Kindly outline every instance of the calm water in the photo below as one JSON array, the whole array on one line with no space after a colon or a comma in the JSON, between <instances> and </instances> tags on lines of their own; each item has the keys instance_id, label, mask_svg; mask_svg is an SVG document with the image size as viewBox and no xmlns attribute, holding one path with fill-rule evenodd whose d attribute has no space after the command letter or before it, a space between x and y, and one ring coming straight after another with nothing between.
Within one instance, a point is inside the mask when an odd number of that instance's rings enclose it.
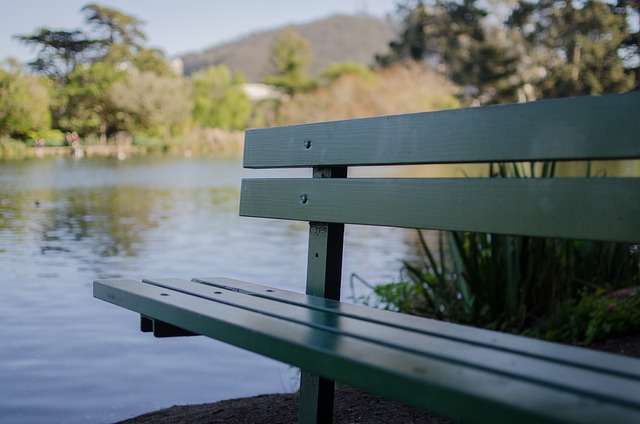
<instances>
[{"instance_id":1,"label":"calm water","mask_svg":"<svg viewBox=\"0 0 640 424\"><path fill-rule=\"evenodd\" d=\"M138 331L138 317L133 313L92 298L92 280L100 278L117 278L224 276L300 291L304 289L307 223L239 218L237 212L241 177L262 176L265 172L243 170L238 162L146 158L121 161L59 159L18 163L0 163L0 423L109 423L175 404L201 403L264 393L287 392L297 390L296 371L285 365L203 337L158 339ZM411 254L412 231L353 226L347 227L343 298L351 295L348 282L354 272L371 282L387 282L397 279L401 259ZM308 177L310 170L297 170L289 174Z\"/></svg>"}]
</instances>

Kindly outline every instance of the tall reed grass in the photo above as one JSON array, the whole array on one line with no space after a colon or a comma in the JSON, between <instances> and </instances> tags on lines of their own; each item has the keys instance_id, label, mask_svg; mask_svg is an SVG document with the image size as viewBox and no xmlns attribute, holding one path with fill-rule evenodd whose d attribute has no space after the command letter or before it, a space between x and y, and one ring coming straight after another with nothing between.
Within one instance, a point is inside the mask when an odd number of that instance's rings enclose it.
<instances>
[{"instance_id":1,"label":"tall reed grass","mask_svg":"<svg viewBox=\"0 0 640 424\"><path fill-rule=\"evenodd\" d=\"M424 232L417 231L420 261L403 263L403 281L377 286L374 290L375 302L388 308L408 313L505 331L543 335L556 312L566 313L568 305L577 306L585 296L590 298L622 288L640 284L640 253L637 244L515 236L469 232L438 232L435 242L428 243ZM499 178L554 177L556 167L554 162L536 164L490 164L489 175ZM633 319L640 319L640 311L636 311Z\"/></svg>"}]
</instances>

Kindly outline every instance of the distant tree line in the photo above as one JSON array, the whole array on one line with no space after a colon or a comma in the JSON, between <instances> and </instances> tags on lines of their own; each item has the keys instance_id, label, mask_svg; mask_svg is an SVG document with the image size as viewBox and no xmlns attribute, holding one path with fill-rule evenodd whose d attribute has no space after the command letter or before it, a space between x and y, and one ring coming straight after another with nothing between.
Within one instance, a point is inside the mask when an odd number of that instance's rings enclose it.
<instances>
[{"instance_id":1,"label":"distant tree line","mask_svg":"<svg viewBox=\"0 0 640 424\"><path fill-rule=\"evenodd\" d=\"M283 102L303 96L305 104L313 103L313 95L326 96L327 88L346 73L362 80L372 79L372 72L362 65L347 63L332 65L316 80L309 77L307 71L312 58L307 42L293 30L284 31L272 46L270 53L271 72L264 81L280 89L283 97L252 103L241 89L246 80L241 72L232 72L224 66L212 67L186 78L179 76L161 51L147 47L142 21L117 10L90 3L81 9L85 27L73 30L38 29L30 34L15 36L22 42L33 47L38 52L27 73L16 61L8 60L0 69L0 135L21 139L59 137L69 131L105 142L119 132L136 135L160 137L167 141L193 127L213 127L225 130L242 130L248 125L283 124ZM398 25L397 38L390 43L388 52L377 56L374 68L383 70L398 66L422 67L451 81L458 87L459 104L483 104L534 100L539 98L619 92L638 88L640 77L640 2L636 0L603 1L599 0L534 1L522 0L407 0L398 3L396 18Z\"/></svg>"},{"instance_id":2,"label":"distant tree line","mask_svg":"<svg viewBox=\"0 0 640 424\"><path fill-rule=\"evenodd\" d=\"M145 47L146 37L142 29L143 21L116 10L90 3L81 10L86 28L74 30L56 30L41 28L31 34L15 36L22 42L37 49L37 58L27 65L32 73L26 73L15 60L8 60L0 69L0 134L21 139L40 137L60 137L65 132L77 132L86 136L95 136L105 143L109 137L119 132L162 137L166 140L193 124L219 127L227 130L244 128L251 104L241 89L244 79L241 73L233 75L224 67L209 69L186 80L175 72L161 51Z\"/></svg>"}]
</instances>

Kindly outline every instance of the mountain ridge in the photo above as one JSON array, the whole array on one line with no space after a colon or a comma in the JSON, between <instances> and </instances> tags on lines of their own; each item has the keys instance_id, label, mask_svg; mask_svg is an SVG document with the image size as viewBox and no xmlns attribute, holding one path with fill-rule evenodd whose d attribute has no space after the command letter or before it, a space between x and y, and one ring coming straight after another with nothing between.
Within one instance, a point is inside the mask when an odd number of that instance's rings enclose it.
<instances>
[{"instance_id":1,"label":"mountain ridge","mask_svg":"<svg viewBox=\"0 0 640 424\"><path fill-rule=\"evenodd\" d=\"M270 71L268 58L271 47L279 34L292 27L309 43L312 60L309 70L310 76L317 76L321 70L334 63L349 61L370 65L374 62L375 54L383 53L387 50L389 41L393 40L394 32L390 20L366 15L332 15L305 23L288 25L254 32L242 37L215 45L198 53L193 52L179 56L184 65L184 75L189 75L207 67L224 65L233 71L243 71L248 82L261 82Z\"/></svg>"}]
</instances>

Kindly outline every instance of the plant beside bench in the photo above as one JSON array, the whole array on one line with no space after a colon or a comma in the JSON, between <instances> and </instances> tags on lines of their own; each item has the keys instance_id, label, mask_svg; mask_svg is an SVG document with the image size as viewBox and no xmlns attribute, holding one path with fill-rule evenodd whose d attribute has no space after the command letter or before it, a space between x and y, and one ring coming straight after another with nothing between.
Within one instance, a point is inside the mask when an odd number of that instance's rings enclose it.
<instances>
[{"instance_id":1,"label":"plant beside bench","mask_svg":"<svg viewBox=\"0 0 640 424\"><path fill-rule=\"evenodd\" d=\"M466 422L512 422L640 423L640 360L339 302L344 224L360 224L564 238L640 242L640 178L452 178L346 178L349 166L457 163L629 159L640 159L640 92L626 94L565 99L522 104L392 116L252 130L246 132L244 166L250 168L312 167L313 179L247 179L242 182L240 214L244 216L308 221L310 226L306 294L224 278L124 280L100 280L93 283L95 297L142 314L142 329L160 337L202 334L301 368L299 422L332 422L334 380Z\"/></svg>"}]
</instances>

